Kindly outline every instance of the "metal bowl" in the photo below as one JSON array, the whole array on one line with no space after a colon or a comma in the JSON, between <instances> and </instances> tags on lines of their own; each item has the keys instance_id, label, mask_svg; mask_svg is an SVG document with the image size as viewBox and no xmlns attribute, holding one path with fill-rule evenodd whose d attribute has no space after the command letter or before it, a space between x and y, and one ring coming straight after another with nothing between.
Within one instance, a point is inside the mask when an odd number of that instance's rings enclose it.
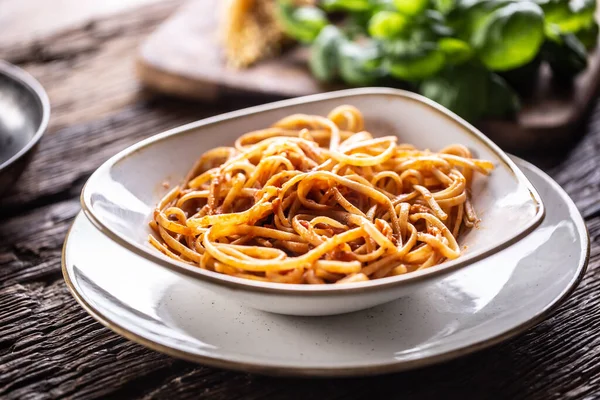
<instances>
[{"instance_id":1,"label":"metal bowl","mask_svg":"<svg viewBox=\"0 0 600 400\"><path fill-rule=\"evenodd\" d=\"M22 173L29 162L36 148L37 144L47 128L50 112L50 106L48 97L42 86L32 77L20 68L0 60L0 195L4 193L12 186Z\"/></svg>"}]
</instances>

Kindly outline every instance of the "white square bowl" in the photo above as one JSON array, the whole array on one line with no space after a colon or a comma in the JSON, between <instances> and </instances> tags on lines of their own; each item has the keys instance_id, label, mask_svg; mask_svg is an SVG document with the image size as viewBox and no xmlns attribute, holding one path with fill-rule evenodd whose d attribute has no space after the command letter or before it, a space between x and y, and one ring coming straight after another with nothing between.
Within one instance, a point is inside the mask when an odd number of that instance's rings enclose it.
<instances>
[{"instance_id":1,"label":"white square bowl","mask_svg":"<svg viewBox=\"0 0 600 400\"><path fill-rule=\"evenodd\" d=\"M97 228L124 247L209 289L232 296L253 307L267 311L293 315L328 315L359 310L399 298L423 285L432 283L461 267L482 259L516 242L536 227L543 220L544 208L540 196L516 165L492 142L468 123L441 106L421 96L401 90L384 88L361 88L315 95L277 102L229 113L192 123L149 138L115 155L95 171L84 187L81 198L84 212ZM463 252L459 258L430 268L394 277L342 285L303 285L262 282L234 277L194 267L166 257L148 244L147 238L150 231L148 224L155 206L167 191L161 183L167 181L174 185L181 181L201 154L214 147L232 145L236 138L249 131L267 127L281 118L296 113L326 115L332 108L349 103L364 113L366 129L376 136L397 135L401 142L436 151L448 145L457 143L466 145L477 158L493 161L496 169L487 177L476 176L472 188L472 202L482 222L458 239Z\"/></svg>"}]
</instances>

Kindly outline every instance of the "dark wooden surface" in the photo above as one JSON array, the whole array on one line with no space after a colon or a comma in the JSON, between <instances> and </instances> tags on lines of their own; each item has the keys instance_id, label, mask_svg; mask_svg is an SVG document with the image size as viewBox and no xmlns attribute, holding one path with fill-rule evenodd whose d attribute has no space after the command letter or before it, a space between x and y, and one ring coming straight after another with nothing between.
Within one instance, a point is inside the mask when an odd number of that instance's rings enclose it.
<instances>
[{"instance_id":1,"label":"dark wooden surface","mask_svg":"<svg viewBox=\"0 0 600 400\"><path fill-rule=\"evenodd\" d=\"M409 399L484 398L503 399L600 399L600 103L585 126L585 137L573 148L538 161L569 192L586 218L592 242L591 261L587 275L573 296L550 318L515 339L467 357L421 370L375 378L302 380L269 378L213 369L170 358L123 339L90 318L71 297L60 274L60 253L65 234L79 208L77 196L88 174L109 156L142 138L190 121L250 104L254 99L236 99L235 103L210 105L177 101L139 90L133 74L135 48L179 3L167 0L92 22L85 22L32 39L0 42L0 57L17 63L37 77L48 90L53 108L51 126L32 164L14 190L0 201L0 399L113 398L316 399L396 398Z\"/></svg>"}]
</instances>

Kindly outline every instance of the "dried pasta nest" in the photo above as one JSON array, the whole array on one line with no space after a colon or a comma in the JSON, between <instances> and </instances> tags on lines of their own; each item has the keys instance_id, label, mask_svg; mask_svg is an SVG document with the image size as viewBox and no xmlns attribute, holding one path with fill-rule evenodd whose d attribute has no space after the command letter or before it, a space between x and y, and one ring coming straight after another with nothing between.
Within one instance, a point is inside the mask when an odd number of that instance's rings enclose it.
<instances>
[{"instance_id":1,"label":"dried pasta nest","mask_svg":"<svg viewBox=\"0 0 600 400\"><path fill-rule=\"evenodd\" d=\"M275 0L230 0L225 2L224 14L221 19L221 30L224 48L224 52L228 65L239 68L245 68L261 60L278 54L285 45L289 43L277 18L277 8ZM297 0L297 4L314 4L315 0Z\"/></svg>"}]
</instances>

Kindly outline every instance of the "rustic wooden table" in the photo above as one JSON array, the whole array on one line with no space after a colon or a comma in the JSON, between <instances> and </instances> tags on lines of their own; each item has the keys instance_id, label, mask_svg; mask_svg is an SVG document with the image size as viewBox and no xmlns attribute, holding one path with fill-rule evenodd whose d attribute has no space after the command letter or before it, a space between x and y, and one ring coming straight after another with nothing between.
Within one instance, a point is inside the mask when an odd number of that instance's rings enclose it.
<instances>
[{"instance_id":1,"label":"rustic wooden table","mask_svg":"<svg viewBox=\"0 0 600 400\"><path fill-rule=\"evenodd\" d=\"M591 399L600 394L600 103L585 126L586 136L572 149L550 159L556 164L545 168L573 197L586 219L592 243L591 260L587 275L573 296L547 320L514 339L484 351L445 364L411 372L372 378L303 380L270 378L213 369L174 359L125 340L89 317L70 295L62 279L60 267L61 249L66 231L79 210L78 196L83 183L94 169L113 154L139 140L177 125L247 105L252 99L240 99L225 106L187 103L146 93L137 85L132 69L136 46L154 27L180 4L177 0L82 1L0 0L0 58L19 64L39 79L48 91L53 108L50 129L42 141L38 154L15 189L0 201L0 399L93 398L283 398L314 399L374 397L424 399L453 398L481 398ZM26 26L37 20L40 25L33 36ZM39 12L58 17L41 20ZM57 2L63 8L52 8Z\"/></svg>"}]
</instances>

